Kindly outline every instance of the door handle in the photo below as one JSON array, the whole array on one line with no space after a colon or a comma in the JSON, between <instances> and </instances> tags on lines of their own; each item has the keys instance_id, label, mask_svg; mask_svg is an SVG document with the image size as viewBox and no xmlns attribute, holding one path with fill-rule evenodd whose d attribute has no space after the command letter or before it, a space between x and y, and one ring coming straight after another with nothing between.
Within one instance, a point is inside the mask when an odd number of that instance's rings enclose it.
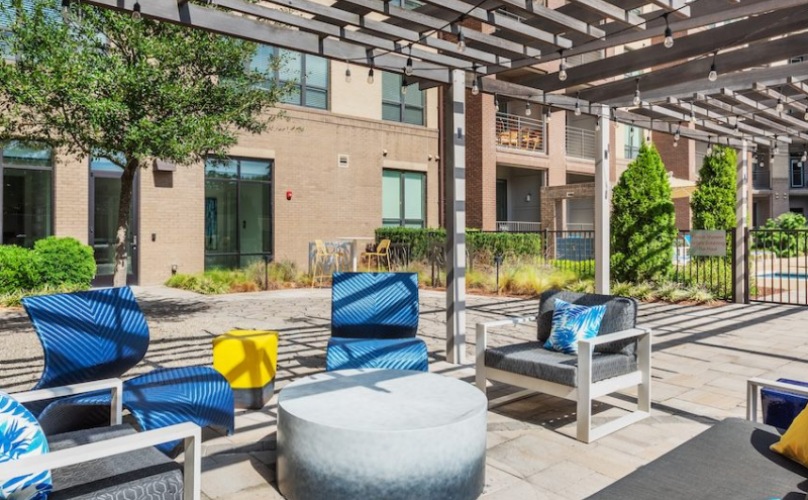
<instances>
[{"instance_id":1,"label":"door handle","mask_svg":"<svg viewBox=\"0 0 808 500\"><path fill-rule=\"evenodd\" d=\"M246 220L243 220L242 223L242 229L246 229Z\"/></svg>"}]
</instances>

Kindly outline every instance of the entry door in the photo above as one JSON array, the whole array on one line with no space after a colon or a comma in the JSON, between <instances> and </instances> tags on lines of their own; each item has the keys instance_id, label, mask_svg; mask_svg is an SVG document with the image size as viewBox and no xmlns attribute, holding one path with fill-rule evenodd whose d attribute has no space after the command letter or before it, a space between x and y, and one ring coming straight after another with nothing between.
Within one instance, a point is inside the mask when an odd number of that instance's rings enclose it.
<instances>
[{"instance_id":1,"label":"entry door","mask_svg":"<svg viewBox=\"0 0 808 500\"><path fill-rule=\"evenodd\" d=\"M90 172L90 204L89 241L93 248L97 269L96 279L92 282L94 286L112 286L113 278L115 260L115 247L118 209L120 196L121 173L113 170L102 170ZM138 282L137 267L137 252L138 228L136 214L137 210L136 189L132 198L127 241L127 251L128 255L127 264L128 269L127 284L134 284Z\"/></svg>"},{"instance_id":2,"label":"entry door","mask_svg":"<svg viewBox=\"0 0 808 500\"><path fill-rule=\"evenodd\" d=\"M508 208L507 191L507 179L497 179L496 186L496 221L508 221L508 213L507 206Z\"/></svg>"}]
</instances>

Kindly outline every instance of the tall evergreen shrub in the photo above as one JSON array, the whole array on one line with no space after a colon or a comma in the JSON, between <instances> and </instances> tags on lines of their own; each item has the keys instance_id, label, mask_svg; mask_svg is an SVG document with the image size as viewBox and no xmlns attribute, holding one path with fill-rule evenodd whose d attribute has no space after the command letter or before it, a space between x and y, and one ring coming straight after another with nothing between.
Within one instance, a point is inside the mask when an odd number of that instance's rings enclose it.
<instances>
[{"instance_id":1,"label":"tall evergreen shrub","mask_svg":"<svg viewBox=\"0 0 808 500\"><path fill-rule=\"evenodd\" d=\"M703 164L699 172L699 178L696 189L691 200L694 229L717 229L726 230L736 227L735 207L736 203L736 175L737 155L735 150L729 147L715 146L711 154L704 157Z\"/></svg>"},{"instance_id":2,"label":"tall evergreen shrub","mask_svg":"<svg viewBox=\"0 0 808 500\"><path fill-rule=\"evenodd\" d=\"M675 214L667 172L655 147L649 143L643 143L638 156L628 167L613 190L611 225L612 278L621 281L661 280L667 277L672 273L673 245L677 232L675 225Z\"/></svg>"}]
</instances>

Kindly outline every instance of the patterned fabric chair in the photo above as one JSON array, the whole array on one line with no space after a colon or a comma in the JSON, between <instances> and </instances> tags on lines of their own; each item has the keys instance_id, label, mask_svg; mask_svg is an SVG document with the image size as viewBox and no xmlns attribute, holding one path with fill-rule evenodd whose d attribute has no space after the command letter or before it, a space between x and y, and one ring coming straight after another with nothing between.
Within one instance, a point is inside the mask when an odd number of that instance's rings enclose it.
<instances>
[{"instance_id":1,"label":"patterned fabric chair","mask_svg":"<svg viewBox=\"0 0 808 500\"><path fill-rule=\"evenodd\" d=\"M650 377L651 333L649 329L636 327L637 302L633 299L608 295L589 294L560 291L548 291L541 294L538 317L520 317L477 324L476 359L476 384L485 393L488 379L528 389L521 392L491 401L489 406L495 406L539 392L577 401L577 439L588 443L650 415ZM547 350L543 347L551 331L555 299L586 306L606 305L606 311L596 338L578 341L578 355ZM593 399L633 386L638 388L638 410L593 429L591 423L591 409ZM526 323L537 320L537 341L488 347L488 332L490 328Z\"/></svg>"},{"instance_id":2,"label":"patterned fabric chair","mask_svg":"<svg viewBox=\"0 0 808 500\"><path fill-rule=\"evenodd\" d=\"M45 369L34 390L119 377L142 360L149 346L149 331L144 317L130 288L123 287L23 298L23 305L41 341L45 355ZM232 434L234 427L234 407L233 392L225 378L211 367L193 366L177 368L159 369L124 382L122 406L130 411L142 430L155 429L182 422L193 422L201 426L218 426ZM58 399L48 404L30 404L29 408L37 417L47 435L95 426L109 418L110 394L102 391ZM179 442L158 444L160 451L170 453Z\"/></svg>"},{"instance_id":3,"label":"patterned fabric chair","mask_svg":"<svg viewBox=\"0 0 808 500\"><path fill-rule=\"evenodd\" d=\"M188 422L150 431L138 432L129 425L120 423L120 409L115 402L119 401L123 383L118 379L109 379L94 382L12 394L13 399L23 404L69 394L79 394L101 390L110 394L110 425L47 436L47 451L42 454L15 457L0 464L0 485L21 477L42 476L43 471L49 471L53 488L47 498L58 499L94 499L123 500L137 498L159 500L190 500L200 498L201 460L201 428ZM182 464L170 459L156 449L155 444L183 441L184 458ZM40 494L34 498L46 498Z\"/></svg>"},{"instance_id":4,"label":"patterned fabric chair","mask_svg":"<svg viewBox=\"0 0 808 500\"><path fill-rule=\"evenodd\" d=\"M328 344L326 359L326 370L357 368L379 368L428 371L428 355L426 345L423 340L416 338L419 313L419 301L417 275L413 273L335 273L333 277L332 302L332 336Z\"/></svg>"}]
</instances>

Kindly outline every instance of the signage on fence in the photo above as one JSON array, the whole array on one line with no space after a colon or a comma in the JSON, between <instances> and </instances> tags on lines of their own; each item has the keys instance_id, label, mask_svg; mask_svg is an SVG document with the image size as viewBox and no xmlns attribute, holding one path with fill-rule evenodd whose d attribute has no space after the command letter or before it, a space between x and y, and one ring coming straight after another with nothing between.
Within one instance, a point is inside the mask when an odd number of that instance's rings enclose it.
<instances>
[{"instance_id":1,"label":"signage on fence","mask_svg":"<svg viewBox=\"0 0 808 500\"><path fill-rule=\"evenodd\" d=\"M727 252L726 230L691 230L690 253L691 256L726 256Z\"/></svg>"}]
</instances>

